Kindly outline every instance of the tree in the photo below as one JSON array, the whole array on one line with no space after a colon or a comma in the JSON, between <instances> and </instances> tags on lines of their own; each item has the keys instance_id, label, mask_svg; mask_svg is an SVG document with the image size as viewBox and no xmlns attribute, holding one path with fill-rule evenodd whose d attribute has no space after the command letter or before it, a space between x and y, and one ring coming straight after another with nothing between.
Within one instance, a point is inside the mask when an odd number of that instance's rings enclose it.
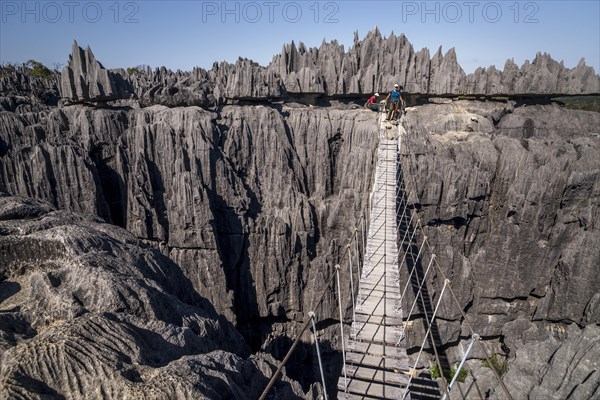
<instances>
[{"instance_id":1,"label":"tree","mask_svg":"<svg viewBox=\"0 0 600 400\"><path fill-rule=\"evenodd\" d=\"M48 78L52 76L52 71L41 63L35 60L29 60L23 65L28 69L31 76L43 78Z\"/></svg>"}]
</instances>

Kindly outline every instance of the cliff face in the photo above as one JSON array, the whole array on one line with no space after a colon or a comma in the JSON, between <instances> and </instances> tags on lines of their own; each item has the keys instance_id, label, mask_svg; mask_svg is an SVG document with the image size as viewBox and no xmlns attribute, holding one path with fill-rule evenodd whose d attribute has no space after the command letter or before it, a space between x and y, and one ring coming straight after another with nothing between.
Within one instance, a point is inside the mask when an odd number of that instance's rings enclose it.
<instances>
[{"instance_id":1,"label":"cliff face","mask_svg":"<svg viewBox=\"0 0 600 400\"><path fill-rule=\"evenodd\" d=\"M212 305L195 292L190 281L176 264L123 229L104 223L97 218L54 209L52 205L40 201L9 196L0 194L0 253L2 257L0 268L0 349L2 361L0 392L3 398L112 398L227 398L254 399L258 397L275 367L274 359L263 356L250 356L243 339L230 323L216 313ZM298 398L304 394L299 386L285 378L276 388L281 398Z\"/></svg>"},{"instance_id":2,"label":"cliff face","mask_svg":"<svg viewBox=\"0 0 600 400\"><path fill-rule=\"evenodd\" d=\"M107 110L74 106L51 111L40 120L30 115L0 114L7 150L1 162L1 183L10 193L46 199L60 208L96 215L125 228L136 236L152 242L182 268L200 294L208 298L217 310L234 322L257 321L264 317L294 320L300 318L324 283L322 267L335 262L339 249L353 231L365 206L371 180L363 173L372 167L377 135L372 113L341 110L228 106L216 113L193 107L172 109L157 106L136 110Z\"/></svg>"},{"instance_id":3,"label":"cliff face","mask_svg":"<svg viewBox=\"0 0 600 400\"><path fill-rule=\"evenodd\" d=\"M600 233L600 178L599 113L566 110L556 105L515 107L511 103L505 104L458 101L450 104L424 106L409 110L405 120L406 135L405 151L414 155L403 157L403 180L417 195L410 198L410 204L417 210L430 244L460 303L475 331L490 343L497 343L494 352L508 357L509 373L505 376L506 383L519 382L512 396L523 397L566 398L568 393L578 393L585 398L595 397L600 378L592 360L600 349L598 326L600 319L599 295ZM449 295L441 303L436 340L447 346L469 334L462 316ZM429 274L430 301L433 305L444 281L440 274ZM446 355L451 363L461 358L463 351L449 347ZM422 339L420 334L409 335L409 347L419 348ZM480 361L467 363L469 369L481 370ZM503 392L496 388L493 398L504 398ZM412 303L412 293L405 300L408 309ZM427 256L420 269L428 265ZM490 377L489 389L495 385Z\"/></svg>"},{"instance_id":4,"label":"cliff face","mask_svg":"<svg viewBox=\"0 0 600 400\"><path fill-rule=\"evenodd\" d=\"M277 355L286 351L285 340L313 307L315 298L326 289L325 284L366 206L370 182L365 172L371 170L377 145L374 115L366 111L356 112L341 109L248 107L228 106L216 113L193 107L171 109L161 106L138 109L111 108L101 109L78 105L55 109L40 114L0 112L3 146L0 185L11 193L48 200L59 208L97 216L125 228L133 235L158 249L176 263L194 291L207 298L217 311L234 323L253 349L271 347ZM324 318L336 315L333 296L328 296L320 315ZM308 385L313 379L309 374L303 378Z\"/></svg>"},{"instance_id":5,"label":"cliff face","mask_svg":"<svg viewBox=\"0 0 600 400\"><path fill-rule=\"evenodd\" d=\"M598 232L600 189L599 131L600 114L565 110L557 105L518 107L494 124L484 117L494 111L493 106L485 103L455 102L449 105L423 106L406 118L408 137L407 148L415 152L407 171L414 177L419 199L418 207L428 236L435 244L437 251L448 256L442 261L451 276L464 277L463 287L476 287L477 293L464 292L463 304L477 310L484 336L499 335L503 324L525 313L535 319L585 326L600 319L597 289L600 282L595 270L600 261Z\"/></svg>"},{"instance_id":6,"label":"cliff face","mask_svg":"<svg viewBox=\"0 0 600 400\"><path fill-rule=\"evenodd\" d=\"M372 174L376 132L375 114L362 109L281 106L224 106L218 113L194 107L172 108L157 106L139 109L70 106L38 114L0 113L4 151L0 160L1 184L11 193L47 199L58 207L103 217L155 247L176 263L195 291L205 297L238 328L256 351L260 346L282 357L285 340L325 288L325 283L365 207ZM598 255L599 151L597 140L600 118L598 113L567 110L558 106L517 106L513 103L461 101L410 108L404 123L411 157L405 157L403 176L409 188L414 178L418 200L412 199L440 262L452 282L463 308L479 334L497 344L496 352L507 355L514 365L522 365L526 346L546 344L544 356L547 361L556 353L568 357L567 345L575 350L594 342L574 340L582 335L596 335L590 326L598 323ZM444 303L438 341L446 345L450 361L459 356L454 348L465 326L457 309ZM554 376L577 370L576 376L587 376L590 367L555 363L543 376ZM319 311L323 319L338 313L332 296ZM542 388L533 377L520 372L528 394ZM538 340L521 342L522 331L535 329ZM433 298L441 284L439 275L429 281ZM421 341L416 328L408 347ZM326 334L334 347L335 334Z\"/></svg>"}]
</instances>

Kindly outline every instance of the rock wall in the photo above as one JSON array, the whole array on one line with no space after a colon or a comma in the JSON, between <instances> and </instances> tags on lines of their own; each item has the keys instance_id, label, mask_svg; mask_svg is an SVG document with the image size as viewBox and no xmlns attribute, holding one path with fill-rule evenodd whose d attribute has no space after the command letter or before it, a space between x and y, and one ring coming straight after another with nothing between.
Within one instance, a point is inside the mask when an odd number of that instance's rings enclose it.
<instances>
[{"instance_id":1,"label":"rock wall","mask_svg":"<svg viewBox=\"0 0 600 400\"><path fill-rule=\"evenodd\" d=\"M188 279L176 264L123 229L105 223L95 217L55 210L49 203L11 196L0 193L0 311L0 355L2 362L0 377L0 397L5 398L43 399L204 398L257 399L278 364L266 355L250 356L243 339L230 323L216 313L210 303L199 296ZM305 398L301 386L284 376L274 390L276 399Z\"/></svg>"},{"instance_id":2,"label":"rock wall","mask_svg":"<svg viewBox=\"0 0 600 400\"><path fill-rule=\"evenodd\" d=\"M0 113L6 150L0 162L0 184L11 193L45 199L61 208L99 216L156 245L182 268L200 294L209 299L218 311L249 332L268 328L271 319L300 321L332 270L342 246L353 232L366 205L371 179L363 174L373 166L377 131L372 114L365 110L357 112L340 109L249 107L226 106L218 114L195 107L173 108L158 106L135 110L90 108L85 106L72 106L53 110L40 119L11 113Z\"/></svg>"},{"instance_id":3,"label":"rock wall","mask_svg":"<svg viewBox=\"0 0 600 400\"><path fill-rule=\"evenodd\" d=\"M408 203L416 209L445 276L450 278L460 307L456 306L450 296L445 296L441 304L436 332L438 343L444 345L449 363L457 362L462 355L461 347L451 348L470 335L460 311L465 311L474 331L484 337L493 353L508 359L507 385L519 380L517 397L545 397L552 390L550 382L567 382L546 398L566 398L555 393L596 393L600 379L596 365L591 361L600 348L597 326L600 320L597 267L600 263L600 213L599 113L567 110L557 105L539 106L459 101L446 104L417 107L409 110L404 124L407 134L406 151L415 155L404 157L403 179L415 190ZM429 303L436 304L443 282L443 275L429 274ZM417 350L421 343L422 328L417 320L407 346ZM490 391L498 398L505 398L495 381L483 389ZM412 294L404 300L408 310L414 298ZM536 356L534 365L528 362L534 358L526 352L534 349ZM575 353L584 359L580 362L571 362ZM475 370L483 368L479 362L470 365ZM420 267L423 272L428 263L427 256ZM482 352L474 352L473 357L483 359Z\"/></svg>"},{"instance_id":4,"label":"rock wall","mask_svg":"<svg viewBox=\"0 0 600 400\"><path fill-rule=\"evenodd\" d=\"M322 291L366 205L377 143L375 113L342 104L325 108L288 105L224 106L217 113L196 107L101 108L78 105L37 113L0 113L3 150L0 160L0 185L11 193L50 200L57 207L99 216L124 228L174 260L192 286L239 329L254 350L262 348L282 358L297 327ZM599 323L596 267L599 263L598 206L599 202L598 113L568 110L557 105L524 105L511 102L457 101L410 108L404 121L411 157L404 157L403 180L417 188L410 205L417 210L440 263L473 327L501 357L508 357L509 369L522 364L522 329L511 328L516 321L526 321L549 333L565 330L570 335L539 335L541 342L554 341L549 350L571 345L577 353L586 342L568 340L596 332L588 327ZM452 302L444 300L437 335L450 364L460 357L459 340L467 337L465 322ZM332 364L330 372L333 377L338 364L335 333L324 326L323 337ZM333 295L328 297L318 313L325 321L338 315ZM441 275L431 275L429 285L432 304L441 286ZM421 341L418 319L408 337L410 349ZM524 375L523 383L530 394L545 387ZM554 367L535 372L547 376L566 374ZM480 354L474 354L471 369L481 369ZM496 383L477 381L486 392ZM311 356L309 347L297 361L301 363ZM584 364L578 375L594 371ZM593 379L577 390L583 390L597 381Z\"/></svg>"},{"instance_id":5,"label":"rock wall","mask_svg":"<svg viewBox=\"0 0 600 400\"><path fill-rule=\"evenodd\" d=\"M179 266L195 290L233 323L255 351L263 347L280 356L287 350L286 343L314 305L314 299L327 289L325 285L366 207L370 182L364 171L372 170L377 142L373 114L366 110L308 108L304 106L254 107L226 106L218 114L195 107L102 108L74 105L39 114L0 112L3 151L0 166L0 186L12 193L48 200L58 208L99 216L126 229L138 238L159 249ZM335 299L332 294L318 311L323 319L336 315ZM307 390L314 377L300 376ZM302 359L310 358L312 348L307 345Z\"/></svg>"}]
</instances>

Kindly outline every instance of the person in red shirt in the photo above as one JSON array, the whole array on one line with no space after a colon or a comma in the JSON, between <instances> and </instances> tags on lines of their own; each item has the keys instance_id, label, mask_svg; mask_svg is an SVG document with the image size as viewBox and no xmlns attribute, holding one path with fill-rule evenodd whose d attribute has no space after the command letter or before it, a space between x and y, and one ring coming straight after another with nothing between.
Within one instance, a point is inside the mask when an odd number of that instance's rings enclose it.
<instances>
[{"instance_id":1,"label":"person in red shirt","mask_svg":"<svg viewBox=\"0 0 600 400\"><path fill-rule=\"evenodd\" d=\"M374 95L370 97L365 105L365 107L370 109L374 111L379 111L380 109L377 99L379 96L378 92L377 94L376 92Z\"/></svg>"}]
</instances>

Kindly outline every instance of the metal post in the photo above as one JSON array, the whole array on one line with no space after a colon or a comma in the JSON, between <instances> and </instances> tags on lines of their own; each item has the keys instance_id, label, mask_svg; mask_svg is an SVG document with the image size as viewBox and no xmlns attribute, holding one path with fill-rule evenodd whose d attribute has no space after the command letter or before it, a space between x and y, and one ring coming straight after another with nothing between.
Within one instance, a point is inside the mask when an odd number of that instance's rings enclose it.
<instances>
[{"instance_id":1,"label":"metal post","mask_svg":"<svg viewBox=\"0 0 600 400\"><path fill-rule=\"evenodd\" d=\"M354 324L355 318L355 298L353 278L352 256L352 250L350 245L348 245L349 260L348 258L350 273L351 292L352 310L352 321Z\"/></svg>"},{"instance_id":2,"label":"metal post","mask_svg":"<svg viewBox=\"0 0 600 400\"><path fill-rule=\"evenodd\" d=\"M479 340L479 335L475 334L472 337L471 343L469 345L451 381L449 385L448 384L447 392L445 392L441 400L445 400L453 385L457 379L460 372L465 362L467 357L471 350L475 342L475 340Z\"/></svg>"},{"instance_id":3,"label":"metal post","mask_svg":"<svg viewBox=\"0 0 600 400\"><path fill-rule=\"evenodd\" d=\"M340 331L342 346L343 364L344 382L347 390L347 377L346 364L345 347L345 343L343 327L342 303L341 295L340 276L339 278L340 272L340 265L335 265L336 273L336 280L338 291L338 299L339 317Z\"/></svg>"},{"instance_id":4,"label":"metal post","mask_svg":"<svg viewBox=\"0 0 600 400\"><path fill-rule=\"evenodd\" d=\"M324 400L328 400L327 392L326 388L324 375L322 363L319 346L318 343L318 339L316 327L315 322L315 314L312 310L311 312L310 310L309 315L312 322L313 332L318 360L321 377L322 381L324 397Z\"/></svg>"},{"instance_id":5,"label":"metal post","mask_svg":"<svg viewBox=\"0 0 600 400\"><path fill-rule=\"evenodd\" d=\"M420 357L423 351L424 346L428 336L431 330L431 327L435 319L437 312L442 300L444 292L450 281L447 279L445 279L444 284L434 311L426 333L425 334L422 345L421 346L416 360L414 366L413 371L416 370ZM410 387L414 373L412 373L410 377L403 395L401 399L405 399Z\"/></svg>"},{"instance_id":6,"label":"metal post","mask_svg":"<svg viewBox=\"0 0 600 400\"><path fill-rule=\"evenodd\" d=\"M302 335L308 327L312 318L308 319L292 345L290 349L271 378L266 387L263 391L259 399L260 400L264 400L270 390L274 384L277 378L282 371L294 350L300 341Z\"/></svg>"}]
</instances>

